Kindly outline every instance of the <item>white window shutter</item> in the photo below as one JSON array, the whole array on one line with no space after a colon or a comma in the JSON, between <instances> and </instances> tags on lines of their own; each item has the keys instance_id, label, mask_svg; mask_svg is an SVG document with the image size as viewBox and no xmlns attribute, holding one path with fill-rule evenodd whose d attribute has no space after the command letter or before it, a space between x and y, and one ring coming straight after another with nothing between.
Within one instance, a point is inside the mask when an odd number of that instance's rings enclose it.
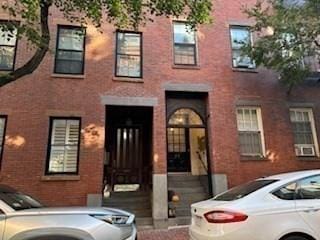
<instances>
[{"instance_id":1,"label":"white window shutter","mask_svg":"<svg viewBox=\"0 0 320 240\"><path fill-rule=\"evenodd\" d=\"M79 136L79 132L80 124L79 120L62 120L54 120L53 124L52 133L51 146L49 170L51 172L57 172L61 173L66 172L68 173L77 171L78 150Z\"/></svg>"}]
</instances>

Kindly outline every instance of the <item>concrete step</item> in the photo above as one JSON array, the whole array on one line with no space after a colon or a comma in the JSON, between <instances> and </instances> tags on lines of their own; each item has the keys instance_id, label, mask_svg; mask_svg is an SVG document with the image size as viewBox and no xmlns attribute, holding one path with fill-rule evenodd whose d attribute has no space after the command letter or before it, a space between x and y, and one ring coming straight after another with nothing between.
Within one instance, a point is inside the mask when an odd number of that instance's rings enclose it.
<instances>
[{"instance_id":1,"label":"concrete step","mask_svg":"<svg viewBox=\"0 0 320 240\"><path fill-rule=\"evenodd\" d=\"M151 193L149 192L140 191L137 191L133 192L112 192L111 194L111 198L115 198L119 197L120 198L124 198L141 197L150 197L151 195Z\"/></svg>"},{"instance_id":2,"label":"concrete step","mask_svg":"<svg viewBox=\"0 0 320 240\"><path fill-rule=\"evenodd\" d=\"M123 204L111 203L113 204L109 203L105 203L107 204L104 204L104 206L112 208L128 209L126 210L130 211L141 210L150 209L151 211L151 204L145 204L147 203L139 204Z\"/></svg>"},{"instance_id":3,"label":"concrete step","mask_svg":"<svg viewBox=\"0 0 320 240\"><path fill-rule=\"evenodd\" d=\"M124 197L116 196L118 197L114 197L106 198L104 199L104 203L108 204L115 204L119 203L123 204L140 203L145 203L151 200L150 196L146 196L132 197Z\"/></svg>"},{"instance_id":4,"label":"concrete step","mask_svg":"<svg viewBox=\"0 0 320 240\"><path fill-rule=\"evenodd\" d=\"M119 208L130 213L134 214L136 217L137 218L147 218L152 217L152 210L150 209L144 209L134 210L126 208Z\"/></svg>"},{"instance_id":5,"label":"concrete step","mask_svg":"<svg viewBox=\"0 0 320 240\"><path fill-rule=\"evenodd\" d=\"M195 176L187 174L179 174L175 175L168 175L168 182L173 181L184 181L182 182L191 181L197 181L199 180L199 176Z\"/></svg>"},{"instance_id":6,"label":"concrete step","mask_svg":"<svg viewBox=\"0 0 320 240\"><path fill-rule=\"evenodd\" d=\"M176 211L176 216L178 217L187 216L191 216L191 208L177 208Z\"/></svg>"},{"instance_id":7,"label":"concrete step","mask_svg":"<svg viewBox=\"0 0 320 240\"><path fill-rule=\"evenodd\" d=\"M184 188L177 187L173 188L169 188L169 190L173 190L175 192L179 194L191 193L196 194L205 192L205 190L202 186L200 187L195 187L191 188L183 187Z\"/></svg>"},{"instance_id":8,"label":"concrete step","mask_svg":"<svg viewBox=\"0 0 320 240\"><path fill-rule=\"evenodd\" d=\"M104 199L103 204L104 206L108 207L121 209L129 212L135 214L137 218L151 218L152 214L151 200L151 196L150 192L112 192L109 197Z\"/></svg>"},{"instance_id":9,"label":"concrete step","mask_svg":"<svg viewBox=\"0 0 320 240\"><path fill-rule=\"evenodd\" d=\"M201 193L195 193L197 194L191 193L186 193L182 194L176 193L178 194L180 198L180 202L192 202L205 200L209 199L209 197L207 193L203 192Z\"/></svg>"},{"instance_id":10,"label":"concrete step","mask_svg":"<svg viewBox=\"0 0 320 240\"><path fill-rule=\"evenodd\" d=\"M169 181L168 184L168 188L174 188L172 189L177 188L189 188L202 187L202 185L200 181L199 180L197 181Z\"/></svg>"}]
</instances>

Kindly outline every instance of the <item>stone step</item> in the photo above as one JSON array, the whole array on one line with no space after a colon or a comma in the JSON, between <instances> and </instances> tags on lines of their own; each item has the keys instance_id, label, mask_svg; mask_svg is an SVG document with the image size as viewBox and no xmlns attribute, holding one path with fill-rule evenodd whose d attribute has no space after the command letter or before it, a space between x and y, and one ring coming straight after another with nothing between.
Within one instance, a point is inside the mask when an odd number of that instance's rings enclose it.
<instances>
[{"instance_id":1,"label":"stone step","mask_svg":"<svg viewBox=\"0 0 320 240\"><path fill-rule=\"evenodd\" d=\"M172 189L177 188L189 188L202 187L202 185L200 181L169 181L168 186L169 189L174 188Z\"/></svg>"},{"instance_id":2,"label":"stone step","mask_svg":"<svg viewBox=\"0 0 320 240\"><path fill-rule=\"evenodd\" d=\"M190 202L195 201L193 202L200 201L201 201L209 199L209 197L207 193L203 192L201 193L195 193L197 194L191 193L187 193L181 194L177 193L180 199L180 202Z\"/></svg>"},{"instance_id":3,"label":"stone step","mask_svg":"<svg viewBox=\"0 0 320 240\"><path fill-rule=\"evenodd\" d=\"M141 204L127 204L111 203L107 203L105 204L104 205L104 206L112 208L127 209L130 213L130 211L139 210L144 210L146 209L151 210L152 208L151 209L151 204L145 204L147 203Z\"/></svg>"},{"instance_id":4,"label":"stone step","mask_svg":"<svg viewBox=\"0 0 320 240\"><path fill-rule=\"evenodd\" d=\"M176 211L176 216L178 217L187 216L191 216L191 208L177 208Z\"/></svg>"},{"instance_id":5,"label":"stone step","mask_svg":"<svg viewBox=\"0 0 320 240\"><path fill-rule=\"evenodd\" d=\"M184 181L182 182L191 181L197 181L199 180L199 176L195 176L186 174L180 174L182 175L176 174L178 175L168 175L168 182L173 181Z\"/></svg>"},{"instance_id":6,"label":"stone step","mask_svg":"<svg viewBox=\"0 0 320 240\"><path fill-rule=\"evenodd\" d=\"M173 190L175 192L179 194L190 193L195 193L193 194L201 193L205 192L205 190L202 186L200 187L195 187L191 188L183 187L184 188L177 187L173 188L169 188L169 190Z\"/></svg>"},{"instance_id":7,"label":"stone step","mask_svg":"<svg viewBox=\"0 0 320 240\"><path fill-rule=\"evenodd\" d=\"M109 202L110 204L117 203L125 204L138 203L145 203L149 201L150 203L150 196L146 196L132 197L124 197L116 196L118 197L114 197L106 198L104 199L104 203L108 204Z\"/></svg>"},{"instance_id":8,"label":"stone step","mask_svg":"<svg viewBox=\"0 0 320 240\"><path fill-rule=\"evenodd\" d=\"M131 210L127 208L120 208L123 210L133 214L137 217L135 218L151 218L152 216L152 210L150 209L143 209L135 210Z\"/></svg>"},{"instance_id":9,"label":"stone step","mask_svg":"<svg viewBox=\"0 0 320 240\"><path fill-rule=\"evenodd\" d=\"M151 197L151 193L150 192L140 191L137 191L133 192L112 192L111 194L111 198L124 198L141 197Z\"/></svg>"}]
</instances>

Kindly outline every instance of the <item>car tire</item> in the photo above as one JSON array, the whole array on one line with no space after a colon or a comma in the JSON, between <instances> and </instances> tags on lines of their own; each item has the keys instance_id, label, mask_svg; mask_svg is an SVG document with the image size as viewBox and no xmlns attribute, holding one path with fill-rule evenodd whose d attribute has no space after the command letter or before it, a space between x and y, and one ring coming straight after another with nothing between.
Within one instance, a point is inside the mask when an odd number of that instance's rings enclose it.
<instances>
[{"instance_id":1,"label":"car tire","mask_svg":"<svg viewBox=\"0 0 320 240\"><path fill-rule=\"evenodd\" d=\"M303 236L289 236L280 240L311 240Z\"/></svg>"}]
</instances>

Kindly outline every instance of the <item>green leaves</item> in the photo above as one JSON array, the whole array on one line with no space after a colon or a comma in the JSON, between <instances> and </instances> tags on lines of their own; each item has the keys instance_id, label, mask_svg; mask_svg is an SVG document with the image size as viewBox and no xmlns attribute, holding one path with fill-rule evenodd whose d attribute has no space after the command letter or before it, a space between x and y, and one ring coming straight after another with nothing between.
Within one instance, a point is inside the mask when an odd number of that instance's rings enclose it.
<instances>
[{"instance_id":1,"label":"green leaves","mask_svg":"<svg viewBox=\"0 0 320 240\"><path fill-rule=\"evenodd\" d=\"M278 72L282 82L290 88L304 81L310 74L312 70L309 65L305 64L304 58L312 58L316 61L320 49L317 40L320 34L320 19L319 15L320 3L318 0L305 0L304 5L299 2L280 0L259 0L253 8L244 10L248 16L254 20L255 24L251 29L258 37L252 46L246 46L244 51L252 56L258 66L261 65Z\"/></svg>"},{"instance_id":2,"label":"green leaves","mask_svg":"<svg viewBox=\"0 0 320 240\"><path fill-rule=\"evenodd\" d=\"M182 17L187 19L192 27L196 27L197 25L212 22L212 0L172 0L170 1L164 0L78 0L15 0L2 3L2 8L11 16L21 19L21 23L18 27L18 36L25 36L31 42L36 45L41 44L40 21L39 15L40 9L44 4L53 6L64 15L65 18L72 22L84 25L93 23L96 27L100 27L103 22L107 22L112 24L119 28L137 30L140 25L144 25L149 21L153 21L155 17L159 16L174 17Z\"/></svg>"},{"instance_id":3,"label":"green leaves","mask_svg":"<svg viewBox=\"0 0 320 240\"><path fill-rule=\"evenodd\" d=\"M45 56L49 48L50 37L49 24L50 18L49 13L56 14L57 9L68 21L83 25L92 24L98 28L104 23L107 22L112 24L119 29L138 30L139 26L145 24L149 21L153 21L155 17L160 16L173 17L177 18L182 17L188 21L190 25L194 28L199 24L208 23L212 22L212 5L211 0L173 0L169 1L165 0L13 0L9 1L2 1L1 8L8 13L10 19L19 19L19 23L15 22L0 22L0 29L9 30L13 28L17 29L17 38L24 37L37 48L32 58L21 67L12 72L0 76L0 87L3 86L35 71Z\"/></svg>"}]
</instances>

